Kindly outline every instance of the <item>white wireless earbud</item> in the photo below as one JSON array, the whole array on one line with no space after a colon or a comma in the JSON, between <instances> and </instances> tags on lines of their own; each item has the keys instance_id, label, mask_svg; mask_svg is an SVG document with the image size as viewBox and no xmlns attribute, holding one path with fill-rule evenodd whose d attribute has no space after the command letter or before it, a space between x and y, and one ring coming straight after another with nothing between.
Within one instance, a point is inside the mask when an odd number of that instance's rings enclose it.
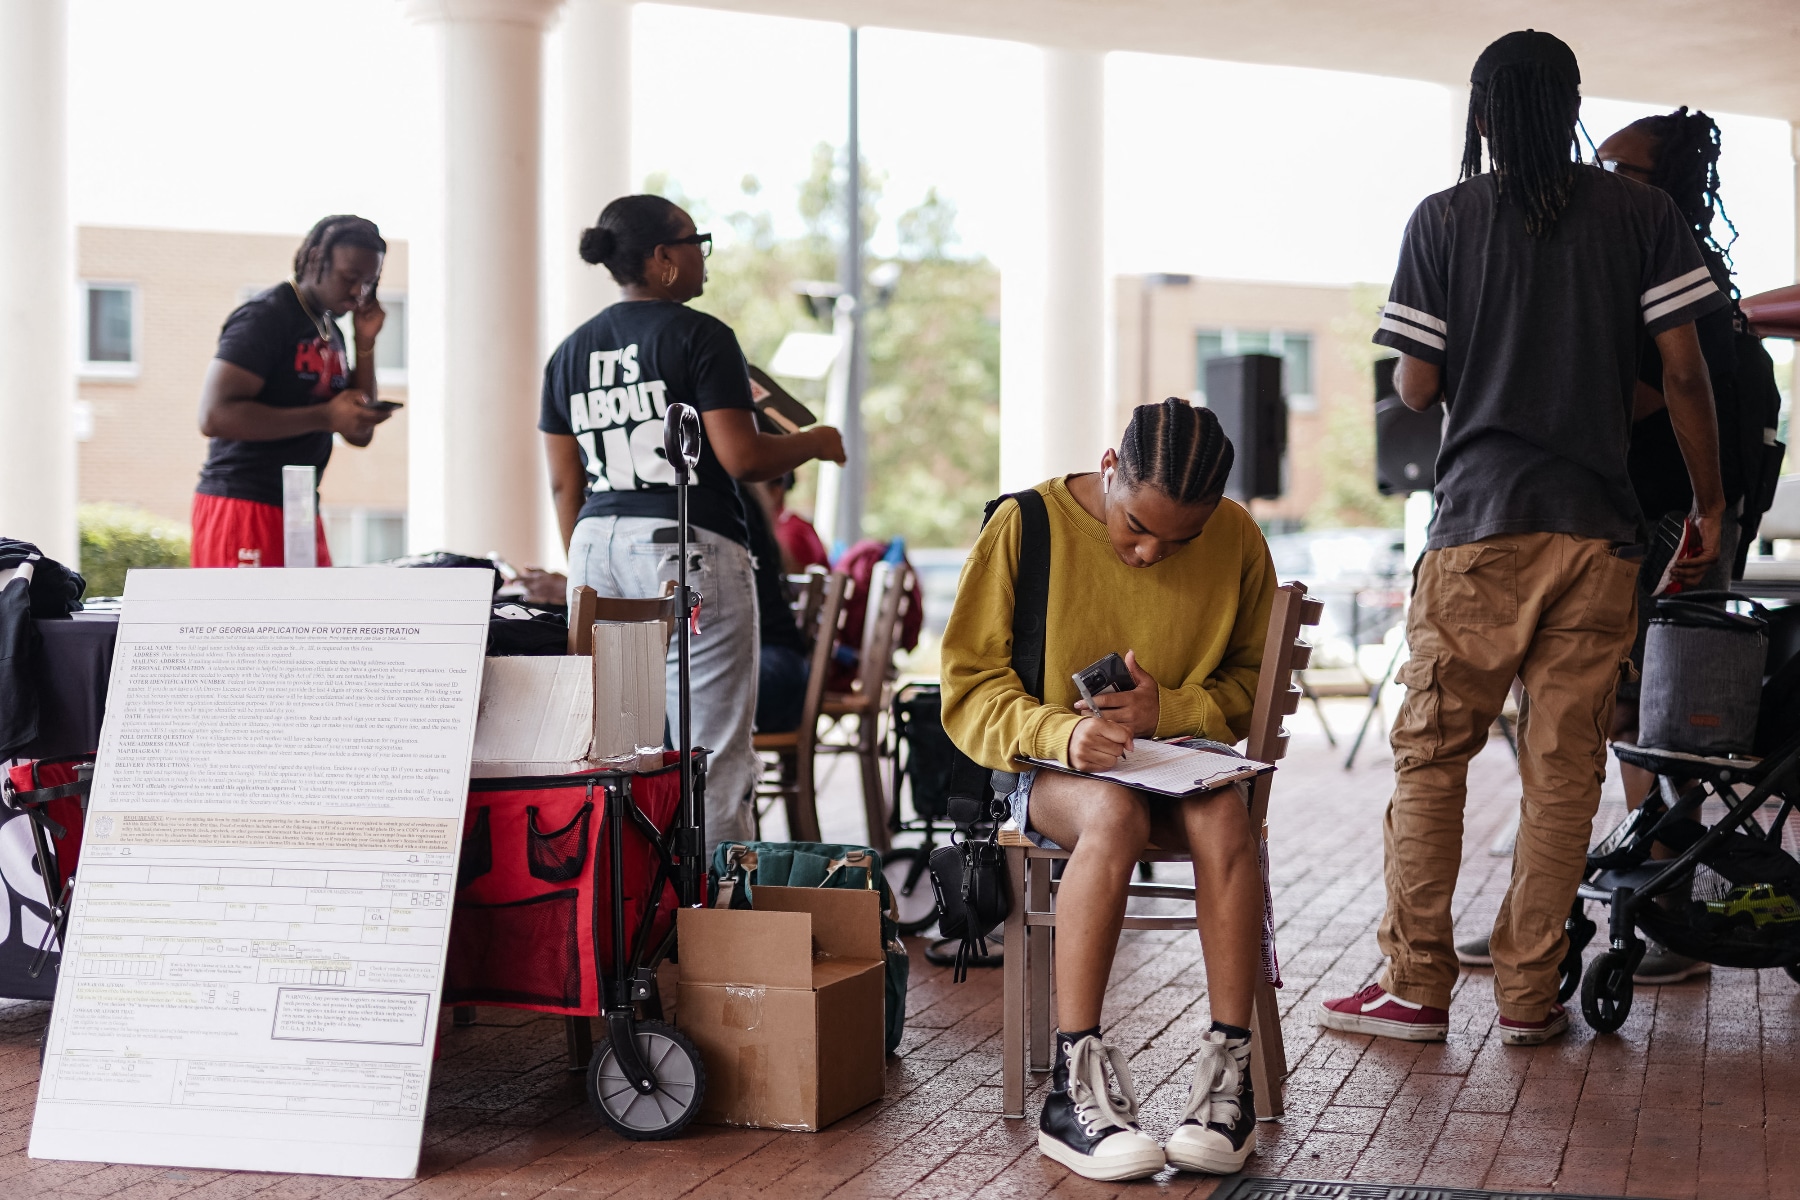
<instances>
[{"instance_id":1,"label":"white wireless earbud","mask_svg":"<svg viewBox=\"0 0 1800 1200\"><path fill-rule=\"evenodd\" d=\"M1110 486L1114 473L1111 468L1103 472L1103 494L1110 493Z\"/></svg>"}]
</instances>

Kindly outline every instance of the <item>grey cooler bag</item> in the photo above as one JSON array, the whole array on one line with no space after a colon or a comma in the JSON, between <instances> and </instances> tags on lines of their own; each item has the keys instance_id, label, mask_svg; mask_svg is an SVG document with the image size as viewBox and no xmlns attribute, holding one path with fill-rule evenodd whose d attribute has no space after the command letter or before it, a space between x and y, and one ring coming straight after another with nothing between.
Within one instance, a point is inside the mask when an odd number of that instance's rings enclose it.
<instances>
[{"instance_id":1,"label":"grey cooler bag","mask_svg":"<svg viewBox=\"0 0 1800 1200\"><path fill-rule=\"evenodd\" d=\"M1639 744L1646 747L1709 755L1745 754L1753 749L1768 645L1767 610L1744 597L1728 591L1685 593L1657 600L1647 637L1641 690ZM1732 602L1748 606L1754 615L1734 613L1722 605Z\"/></svg>"}]
</instances>

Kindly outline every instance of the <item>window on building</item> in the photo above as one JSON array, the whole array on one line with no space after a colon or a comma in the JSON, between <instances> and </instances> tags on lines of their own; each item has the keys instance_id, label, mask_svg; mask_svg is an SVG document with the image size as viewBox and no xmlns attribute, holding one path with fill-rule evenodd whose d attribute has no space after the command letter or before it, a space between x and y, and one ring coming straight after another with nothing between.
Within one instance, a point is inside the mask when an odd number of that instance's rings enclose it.
<instances>
[{"instance_id":1,"label":"window on building","mask_svg":"<svg viewBox=\"0 0 1800 1200\"><path fill-rule=\"evenodd\" d=\"M1290 411L1309 412L1317 409L1313 373L1313 335L1307 332L1274 330L1248 330L1226 328L1196 331L1197 380L1196 397L1203 404L1207 362L1214 358L1256 353L1276 355L1283 359L1283 387Z\"/></svg>"},{"instance_id":2,"label":"window on building","mask_svg":"<svg viewBox=\"0 0 1800 1200\"><path fill-rule=\"evenodd\" d=\"M334 564L341 566L357 566L386 561L404 555L406 538L406 515L392 510L360 508L325 508L321 513Z\"/></svg>"},{"instance_id":3,"label":"window on building","mask_svg":"<svg viewBox=\"0 0 1800 1200\"><path fill-rule=\"evenodd\" d=\"M132 377L136 375L138 358L137 331L137 291L130 284L84 283L82 287L82 370L84 374L100 377Z\"/></svg>"}]
</instances>

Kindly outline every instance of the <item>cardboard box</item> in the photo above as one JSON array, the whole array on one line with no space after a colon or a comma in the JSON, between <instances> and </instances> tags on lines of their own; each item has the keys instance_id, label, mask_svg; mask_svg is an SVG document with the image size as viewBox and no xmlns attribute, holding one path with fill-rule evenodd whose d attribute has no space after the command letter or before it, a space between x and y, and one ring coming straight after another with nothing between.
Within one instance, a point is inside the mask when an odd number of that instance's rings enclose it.
<instances>
[{"instance_id":1,"label":"cardboard box","mask_svg":"<svg viewBox=\"0 0 1800 1200\"><path fill-rule=\"evenodd\" d=\"M708 1073L701 1122L814 1132L884 1095L885 957L881 941L878 892L868 890L756 887L754 891L756 910L681 909L677 918L680 954L679 1025L700 1050Z\"/></svg>"},{"instance_id":2,"label":"cardboard box","mask_svg":"<svg viewBox=\"0 0 1800 1200\"><path fill-rule=\"evenodd\" d=\"M666 696L662 626L661 622L596 623L593 657L553 655L488 657L485 662L471 773L480 778L562 775L603 768L646 771L661 768Z\"/></svg>"},{"instance_id":3,"label":"cardboard box","mask_svg":"<svg viewBox=\"0 0 1800 1200\"><path fill-rule=\"evenodd\" d=\"M486 658L474 743L471 775L486 778L564 774L587 770L594 732L594 694L590 660L584 656L511 656Z\"/></svg>"}]
</instances>

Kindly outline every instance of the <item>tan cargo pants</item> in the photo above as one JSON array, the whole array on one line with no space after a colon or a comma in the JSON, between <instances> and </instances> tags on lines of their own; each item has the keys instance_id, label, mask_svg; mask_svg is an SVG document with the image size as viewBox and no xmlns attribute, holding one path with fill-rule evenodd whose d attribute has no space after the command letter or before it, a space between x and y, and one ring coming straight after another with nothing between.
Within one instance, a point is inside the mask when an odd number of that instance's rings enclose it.
<instances>
[{"instance_id":1,"label":"tan cargo pants","mask_svg":"<svg viewBox=\"0 0 1800 1200\"><path fill-rule=\"evenodd\" d=\"M1452 941L1451 903L1461 857L1468 762L1482 747L1516 676L1530 701L1518 733L1523 797L1511 882L1491 935L1496 994L1501 1014L1515 1020L1540 1021L1555 1000L1565 941L1564 924L1580 880L1605 770L1605 743L1620 666L1634 640L1638 561L1616 556L1607 542L1562 534L1532 533L1499 536L1423 554L1417 568L1407 630L1411 656L1396 678L1408 690L1391 738L1397 783L1385 819L1387 909L1378 931L1379 946L1391 960L1381 984L1392 994L1413 1002L1447 1009L1459 968Z\"/></svg>"}]
</instances>

